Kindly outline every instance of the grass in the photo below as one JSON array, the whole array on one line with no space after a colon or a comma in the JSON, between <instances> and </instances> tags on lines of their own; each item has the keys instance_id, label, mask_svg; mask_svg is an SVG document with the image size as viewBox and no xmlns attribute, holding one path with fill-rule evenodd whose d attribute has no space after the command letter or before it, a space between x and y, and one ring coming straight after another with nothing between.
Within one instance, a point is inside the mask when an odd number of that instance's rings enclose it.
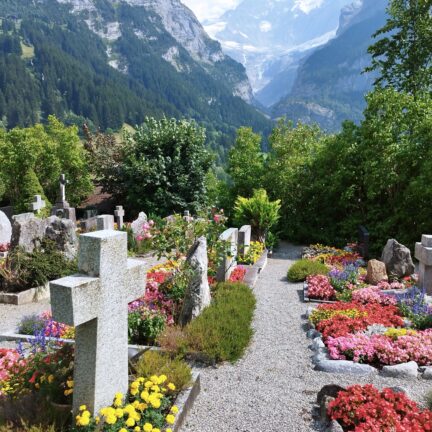
<instances>
[{"instance_id":1,"label":"grass","mask_svg":"<svg viewBox=\"0 0 432 432\"><path fill-rule=\"evenodd\" d=\"M35 54L35 51L33 46L29 46L21 42L22 55L21 56L22 59L30 59L34 58Z\"/></svg>"},{"instance_id":2,"label":"grass","mask_svg":"<svg viewBox=\"0 0 432 432\"><path fill-rule=\"evenodd\" d=\"M290 268L287 275L289 281L294 282L298 282L305 281L308 276L318 274L326 275L328 272L328 268L323 264L319 262L305 259L302 259L293 264Z\"/></svg>"}]
</instances>

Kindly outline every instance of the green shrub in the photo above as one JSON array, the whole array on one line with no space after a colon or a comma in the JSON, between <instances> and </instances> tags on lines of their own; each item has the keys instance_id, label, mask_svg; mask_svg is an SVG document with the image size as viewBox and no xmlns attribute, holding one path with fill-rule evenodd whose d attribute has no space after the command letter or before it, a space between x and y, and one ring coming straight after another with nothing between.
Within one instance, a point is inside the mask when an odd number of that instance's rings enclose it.
<instances>
[{"instance_id":1,"label":"green shrub","mask_svg":"<svg viewBox=\"0 0 432 432\"><path fill-rule=\"evenodd\" d=\"M173 358L167 353L155 351L146 351L139 359L135 367L138 377L149 377L153 375L166 375L168 379L168 382L172 382L176 387L176 389L180 391L183 389L188 387L192 379L191 369L185 361L178 358Z\"/></svg>"},{"instance_id":2,"label":"green shrub","mask_svg":"<svg viewBox=\"0 0 432 432\"><path fill-rule=\"evenodd\" d=\"M128 314L128 330L129 342L133 344L145 344L152 345L160 333L164 330L166 322L165 316L155 311L151 311L146 308Z\"/></svg>"},{"instance_id":3,"label":"green shrub","mask_svg":"<svg viewBox=\"0 0 432 432\"><path fill-rule=\"evenodd\" d=\"M6 260L4 266L0 268L0 281L1 287L4 291L15 292L19 292L26 289L44 285L49 281L57 279L75 273L77 269L76 261L70 261L64 256L62 252L58 251L55 242L44 240L41 245L36 248L30 253L25 252L18 248L11 251Z\"/></svg>"},{"instance_id":4,"label":"green shrub","mask_svg":"<svg viewBox=\"0 0 432 432\"><path fill-rule=\"evenodd\" d=\"M300 282L306 280L307 276L312 275L319 274L326 275L329 271L325 264L315 261L308 260L306 259L302 259L293 264L290 268L288 272L288 280L292 282Z\"/></svg>"},{"instance_id":5,"label":"green shrub","mask_svg":"<svg viewBox=\"0 0 432 432\"><path fill-rule=\"evenodd\" d=\"M221 283L218 287L212 304L203 311L201 315L186 326L184 330L188 346L191 351L203 354L211 362L227 361L234 362L241 358L253 335L251 324L256 303L255 295L247 285L236 283Z\"/></svg>"}]
</instances>

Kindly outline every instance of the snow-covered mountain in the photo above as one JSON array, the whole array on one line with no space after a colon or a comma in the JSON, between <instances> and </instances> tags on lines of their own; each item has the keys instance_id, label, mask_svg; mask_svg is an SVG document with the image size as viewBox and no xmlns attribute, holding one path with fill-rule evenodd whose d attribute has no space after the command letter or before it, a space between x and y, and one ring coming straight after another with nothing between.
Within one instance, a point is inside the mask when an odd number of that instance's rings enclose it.
<instances>
[{"instance_id":1,"label":"snow-covered mountain","mask_svg":"<svg viewBox=\"0 0 432 432\"><path fill-rule=\"evenodd\" d=\"M291 88L300 59L309 53L315 48L323 45L336 35L338 28L341 9L354 0L242 0L234 10L229 10L216 20L204 22L207 32L221 43L225 52L245 66L253 88L259 100L265 105L270 105L278 100L282 96L290 92Z\"/></svg>"}]
</instances>

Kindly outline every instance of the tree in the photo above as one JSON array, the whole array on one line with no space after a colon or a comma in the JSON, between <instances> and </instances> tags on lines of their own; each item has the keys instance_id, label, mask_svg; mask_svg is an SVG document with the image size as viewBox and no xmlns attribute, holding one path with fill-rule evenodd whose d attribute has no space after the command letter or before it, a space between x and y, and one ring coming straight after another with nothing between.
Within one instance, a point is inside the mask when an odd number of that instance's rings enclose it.
<instances>
[{"instance_id":1,"label":"tree","mask_svg":"<svg viewBox=\"0 0 432 432\"><path fill-rule=\"evenodd\" d=\"M246 197L250 197L255 189L261 187L265 170L264 165L264 156L261 149L261 136L253 132L252 128L242 127L237 132L237 136L235 144L229 153L228 174L231 176L233 197L240 195Z\"/></svg>"},{"instance_id":2,"label":"tree","mask_svg":"<svg viewBox=\"0 0 432 432\"><path fill-rule=\"evenodd\" d=\"M372 63L370 67L366 68L365 72L378 71L379 75L374 84L378 86L390 87L416 95L421 92L430 92L432 88L432 4L431 0L392 0L387 10L389 17L385 26L372 35L376 38L384 36L368 49L372 57Z\"/></svg>"},{"instance_id":3,"label":"tree","mask_svg":"<svg viewBox=\"0 0 432 432\"><path fill-rule=\"evenodd\" d=\"M187 209L196 212L206 203L206 175L211 165L211 158L205 147L205 131L192 121L169 119L165 118L158 120L151 118L146 118L145 122L133 133L127 133L122 151L122 160L117 175L112 178L111 184L107 185L109 190L120 192L125 199L129 208L136 213L143 210L150 213L166 216L173 212L179 212Z\"/></svg>"}]
</instances>

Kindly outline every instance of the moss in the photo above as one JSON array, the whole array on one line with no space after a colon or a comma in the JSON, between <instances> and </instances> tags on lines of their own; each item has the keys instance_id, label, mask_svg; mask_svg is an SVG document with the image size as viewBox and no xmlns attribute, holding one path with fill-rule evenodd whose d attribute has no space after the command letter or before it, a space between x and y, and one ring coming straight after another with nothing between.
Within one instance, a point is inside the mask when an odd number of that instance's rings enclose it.
<instances>
[{"instance_id":1,"label":"moss","mask_svg":"<svg viewBox=\"0 0 432 432\"><path fill-rule=\"evenodd\" d=\"M298 282L305 281L308 276L313 275L319 274L324 275L328 274L328 268L323 264L319 262L305 259L302 259L293 264L290 268L288 272L288 280L292 282Z\"/></svg>"}]
</instances>

